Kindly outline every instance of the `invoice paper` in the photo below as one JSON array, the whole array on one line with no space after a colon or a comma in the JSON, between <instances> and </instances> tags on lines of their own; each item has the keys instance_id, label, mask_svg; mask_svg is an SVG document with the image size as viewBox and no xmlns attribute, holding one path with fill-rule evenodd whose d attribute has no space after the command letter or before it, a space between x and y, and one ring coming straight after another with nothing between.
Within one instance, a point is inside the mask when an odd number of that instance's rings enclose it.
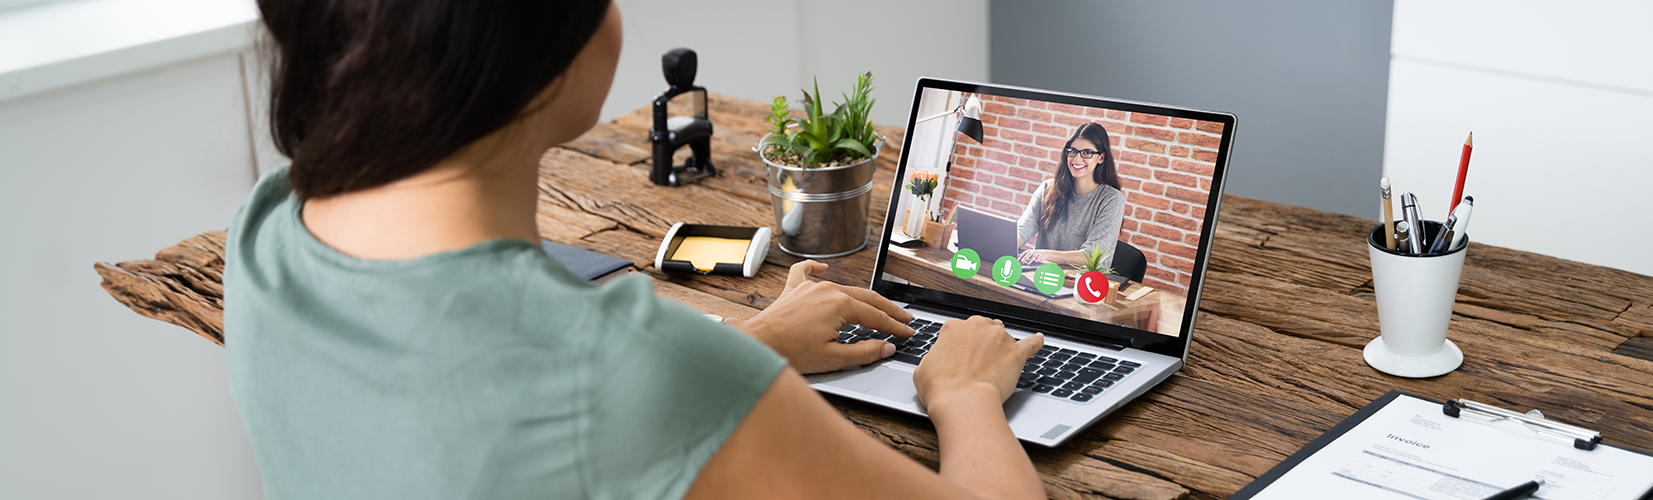
<instances>
[{"instance_id":1,"label":"invoice paper","mask_svg":"<svg viewBox=\"0 0 1653 500\"><path fill-rule=\"evenodd\" d=\"M1488 421L1467 411L1458 419L1443 414L1441 404L1401 394L1383 408L1281 476L1253 499L1341 498L1358 499L1478 500L1528 481L1541 478L1545 484L1532 497L1547 500L1636 500L1653 485L1653 457L1603 445L1591 451L1575 449L1570 442L1537 434L1522 423L1510 420Z\"/></svg>"}]
</instances>

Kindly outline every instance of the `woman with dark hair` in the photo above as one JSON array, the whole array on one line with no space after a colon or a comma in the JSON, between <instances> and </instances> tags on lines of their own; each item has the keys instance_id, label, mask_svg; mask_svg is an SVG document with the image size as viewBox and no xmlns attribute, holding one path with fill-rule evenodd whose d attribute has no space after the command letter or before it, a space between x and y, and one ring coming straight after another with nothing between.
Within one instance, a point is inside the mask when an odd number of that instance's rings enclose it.
<instances>
[{"instance_id":1,"label":"woman with dark hair","mask_svg":"<svg viewBox=\"0 0 1653 500\"><path fill-rule=\"evenodd\" d=\"M1110 266L1124 215L1125 196L1121 191L1107 130L1096 122L1079 125L1063 148L1062 159L1053 178L1040 184L1018 222L1018 249L1034 241L1035 248L1023 251L1019 258L1025 263L1042 262L1075 265L1083 263L1082 249L1099 246L1107 252L1102 265Z\"/></svg>"},{"instance_id":2,"label":"woman with dark hair","mask_svg":"<svg viewBox=\"0 0 1653 500\"><path fill-rule=\"evenodd\" d=\"M843 418L798 375L875 362L894 351L887 341L835 344L838 326L855 323L906 338L911 315L871 291L811 280L827 266L810 260L794 266L784 292L765 310L746 321L714 322L687 307L654 296L650 279L635 275L596 288L542 253L536 223L538 159L548 149L593 127L615 71L621 39L619 10L607 0L548 2L504 0L260 1L272 65L272 125L277 144L293 163L262 178L231 224L224 282L230 386L256 456L267 498L744 498L755 497L1044 498L1039 477L1006 423L1002 407L1025 360L1042 345L1042 335L1016 341L993 319L950 320L913 379L939 434L940 474L878 442Z\"/></svg>"}]
</instances>

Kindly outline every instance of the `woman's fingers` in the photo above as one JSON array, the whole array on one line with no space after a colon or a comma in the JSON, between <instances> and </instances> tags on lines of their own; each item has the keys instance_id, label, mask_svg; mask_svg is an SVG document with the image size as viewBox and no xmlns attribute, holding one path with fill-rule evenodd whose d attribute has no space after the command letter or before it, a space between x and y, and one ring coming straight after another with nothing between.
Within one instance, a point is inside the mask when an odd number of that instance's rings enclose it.
<instances>
[{"instance_id":1,"label":"woman's fingers","mask_svg":"<svg viewBox=\"0 0 1653 500\"><path fill-rule=\"evenodd\" d=\"M846 286L842 286L842 291L853 298L877 308L898 321L907 322L912 321L913 317L910 313L881 295L869 289Z\"/></svg>"},{"instance_id":2,"label":"woman's fingers","mask_svg":"<svg viewBox=\"0 0 1653 500\"><path fill-rule=\"evenodd\" d=\"M784 290L789 291L801 284L808 281L809 276L823 273L830 267L826 264L811 260L806 260L797 263L791 266L786 285Z\"/></svg>"},{"instance_id":3,"label":"woman's fingers","mask_svg":"<svg viewBox=\"0 0 1653 500\"><path fill-rule=\"evenodd\" d=\"M903 322L896 320L879 308L855 298L851 295L850 300L846 300L844 310L848 317L849 322L858 324L864 328L868 328L899 337L906 338L912 336L915 332Z\"/></svg>"},{"instance_id":4,"label":"woman's fingers","mask_svg":"<svg viewBox=\"0 0 1653 500\"><path fill-rule=\"evenodd\" d=\"M869 364L883 359L893 355L896 350L894 344L885 341L873 339L869 339L852 344L835 344L829 347L831 354L837 358L835 362L841 366L851 366Z\"/></svg>"},{"instance_id":5,"label":"woman's fingers","mask_svg":"<svg viewBox=\"0 0 1653 500\"><path fill-rule=\"evenodd\" d=\"M1023 359L1030 358L1042 348L1044 344L1044 335L1041 333L1034 333L1034 334L1017 341L1016 346L1021 349Z\"/></svg>"}]
</instances>

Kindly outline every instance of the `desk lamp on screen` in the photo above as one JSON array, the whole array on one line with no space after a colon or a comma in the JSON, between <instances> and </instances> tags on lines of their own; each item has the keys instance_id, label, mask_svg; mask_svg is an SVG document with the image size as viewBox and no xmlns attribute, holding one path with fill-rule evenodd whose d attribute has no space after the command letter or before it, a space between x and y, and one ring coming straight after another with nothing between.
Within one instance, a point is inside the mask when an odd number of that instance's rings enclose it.
<instances>
[{"instance_id":1,"label":"desk lamp on screen","mask_svg":"<svg viewBox=\"0 0 1653 500\"><path fill-rule=\"evenodd\" d=\"M979 144L983 141L983 125L980 119L982 105L980 99L972 93L960 105L949 111L917 120L914 125L941 118L952 116L959 116L959 121L956 132L963 134ZM949 159L943 171L950 173L956 154L956 141L955 146L949 148ZM942 193L946 193L947 184L940 187ZM941 182L949 183L950 175Z\"/></svg>"}]
</instances>

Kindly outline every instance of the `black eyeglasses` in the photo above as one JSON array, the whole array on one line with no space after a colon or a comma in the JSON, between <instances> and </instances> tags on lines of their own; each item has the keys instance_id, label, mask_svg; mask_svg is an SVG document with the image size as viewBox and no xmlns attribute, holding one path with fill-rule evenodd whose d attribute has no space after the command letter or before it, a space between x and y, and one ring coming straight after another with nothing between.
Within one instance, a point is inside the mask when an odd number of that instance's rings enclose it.
<instances>
[{"instance_id":1,"label":"black eyeglasses","mask_svg":"<svg viewBox=\"0 0 1653 500\"><path fill-rule=\"evenodd\" d=\"M1079 150L1068 146L1064 151L1068 155L1077 155L1083 159L1089 159L1102 154L1102 152L1090 149Z\"/></svg>"}]
</instances>

